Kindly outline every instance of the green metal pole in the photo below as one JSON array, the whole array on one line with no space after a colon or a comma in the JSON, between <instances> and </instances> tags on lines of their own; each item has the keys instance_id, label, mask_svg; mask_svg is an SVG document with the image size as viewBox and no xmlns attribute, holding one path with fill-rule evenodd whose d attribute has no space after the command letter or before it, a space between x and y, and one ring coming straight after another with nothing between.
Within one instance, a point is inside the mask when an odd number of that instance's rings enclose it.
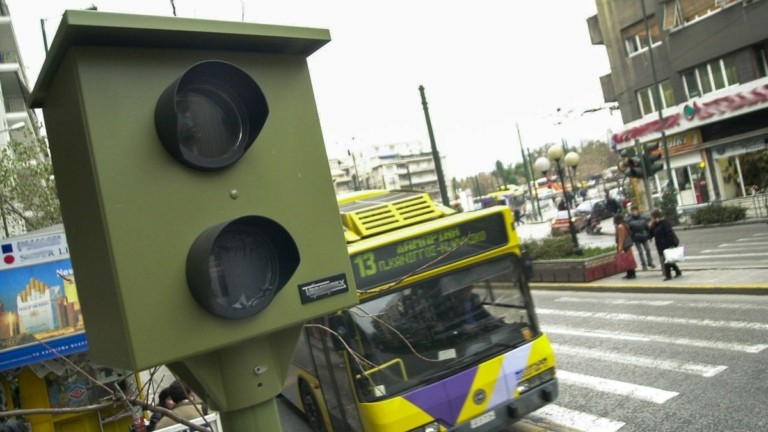
<instances>
[{"instance_id":1,"label":"green metal pole","mask_svg":"<svg viewBox=\"0 0 768 432\"><path fill-rule=\"evenodd\" d=\"M272 431L277 432L282 431L276 399L272 398L260 404L235 411L221 411L222 424L225 426L224 430L242 432L253 432Z\"/></svg>"},{"instance_id":2,"label":"green metal pole","mask_svg":"<svg viewBox=\"0 0 768 432\"><path fill-rule=\"evenodd\" d=\"M661 104L662 99L660 86L659 86L657 77L655 64L652 47L653 42L652 41L644 0L640 0L642 8L644 24L647 37L647 41L649 57L652 72L653 84L655 88L655 92L652 93L654 97L660 123L663 124L663 116ZM667 176L667 188L673 188L674 186L666 136L665 132L662 128L661 133L661 139L665 160Z\"/></svg>"},{"instance_id":3,"label":"green metal pole","mask_svg":"<svg viewBox=\"0 0 768 432\"><path fill-rule=\"evenodd\" d=\"M436 144L430 118L429 113L428 106L425 95L424 87L422 84L419 88L429 136L431 145L432 153L438 179L438 183L443 204L448 207L450 207L450 202L447 191L439 153Z\"/></svg>"}]
</instances>

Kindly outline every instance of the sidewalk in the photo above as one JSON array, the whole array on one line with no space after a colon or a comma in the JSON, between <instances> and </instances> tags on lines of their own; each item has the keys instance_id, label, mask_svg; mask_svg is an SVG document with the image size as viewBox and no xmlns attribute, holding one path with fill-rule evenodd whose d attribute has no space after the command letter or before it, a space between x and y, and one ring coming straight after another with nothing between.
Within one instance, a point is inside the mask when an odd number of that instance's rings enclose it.
<instances>
[{"instance_id":1,"label":"sidewalk","mask_svg":"<svg viewBox=\"0 0 768 432\"><path fill-rule=\"evenodd\" d=\"M659 267L645 271L638 270L636 279L627 280L622 278L623 273L586 283L554 282L533 282L529 285L534 289L559 290L617 291L646 292L703 293L753 294L768 295L768 268L687 269L682 264L683 276L668 281L664 281ZM615 228L610 218L601 223L603 235L611 236L615 235ZM737 222L717 225L722 226L768 222L767 218L754 218ZM690 230L710 227L712 226L678 225L675 230Z\"/></svg>"}]
</instances>

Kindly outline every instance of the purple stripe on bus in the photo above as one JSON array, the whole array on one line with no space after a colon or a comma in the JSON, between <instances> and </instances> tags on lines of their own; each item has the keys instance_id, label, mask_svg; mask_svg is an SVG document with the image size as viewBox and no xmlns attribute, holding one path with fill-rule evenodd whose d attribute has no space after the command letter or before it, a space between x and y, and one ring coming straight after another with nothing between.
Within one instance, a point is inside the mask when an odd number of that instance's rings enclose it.
<instances>
[{"instance_id":1,"label":"purple stripe on bus","mask_svg":"<svg viewBox=\"0 0 768 432\"><path fill-rule=\"evenodd\" d=\"M405 395L405 399L412 403L447 427L453 426L456 422L472 386L478 367L474 367L442 381L429 385Z\"/></svg>"}]
</instances>

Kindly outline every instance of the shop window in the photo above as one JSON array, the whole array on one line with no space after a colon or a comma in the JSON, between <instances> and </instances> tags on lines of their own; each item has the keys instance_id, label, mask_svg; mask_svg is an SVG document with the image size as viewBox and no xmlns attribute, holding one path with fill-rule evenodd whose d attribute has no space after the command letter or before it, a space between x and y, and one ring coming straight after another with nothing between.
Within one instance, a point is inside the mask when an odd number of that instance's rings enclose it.
<instances>
[{"instance_id":1,"label":"shop window","mask_svg":"<svg viewBox=\"0 0 768 432\"><path fill-rule=\"evenodd\" d=\"M658 111L656 107L656 94L654 94L653 86L649 86L638 91L637 94L638 102L640 110L642 116ZM658 84L661 91L661 110L675 105L675 101L671 83L668 79Z\"/></svg>"},{"instance_id":2,"label":"shop window","mask_svg":"<svg viewBox=\"0 0 768 432\"><path fill-rule=\"evenodd\" d=\"M648 48L648 37L644 20L641 20L622 30L622 37L624 40L628 56ZM650 16L648 19L648 27L650 31L652 43L655 45L660 43L660 35L658 25L654 16Z\"/></svg>"},{"instance_id":3,"label":"shop window","mask_svg":"<svg viewBox=\"0 0 768 432\"><path fill-rule=\"evenodd\" d=\"M714 91L734 85L739 84L736 68L734 56L728 56L698 66L688 71L683 73L683 79L688 99L695 98Z\"/></svg>"},{"instance_id":4,"label":"shop window","mask_svg":"<svg viewBox=\"0 0 768 432\"><path fill-rule=\"evenodd\" d=\"M674 169L674 173L676 177L677 185L679 191L689 190L692 189L692 182L691 169L696 169L699 167L695 164L693 165L676 168Z\"/></svg>"}]
</instances>

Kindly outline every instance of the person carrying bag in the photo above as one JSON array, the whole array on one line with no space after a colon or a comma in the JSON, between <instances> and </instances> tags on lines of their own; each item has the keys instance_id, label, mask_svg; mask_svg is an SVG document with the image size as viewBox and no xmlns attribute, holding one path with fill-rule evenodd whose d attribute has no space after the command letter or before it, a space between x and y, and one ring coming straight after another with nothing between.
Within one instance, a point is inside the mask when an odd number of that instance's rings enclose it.
<instances>
[{"instance_id":1,"label":"person carrying bag","mask_svg":"<svg viewBox=\"0 0 768 432\"><path fill-rule=\"evenodd\" d=\"M636 278L636 274L635 270L637 266L632 249L634 242L632 238L630 230L624 219L623 215L617 213L613 219L616 230L616 237L617 253L616 262L617 268L621 271L626 271L625 279L632 279Z\"/></svg>"},{"instance_id":2,"label":"person carrying bag","mask_svg":"<svg viewBox=\"0 0 768 432\"><path fill-rule=\"evenodd\" d=\"M663 218L663 213L658 208L651 213L652 219L651 224L649 228L650 238L654 239L659 257L659 260L663 263L664 277L663 281L669 281L672 277L672 270L674 270L676 278L682 276L682 272L674 260L665 258L665 251L675 248L680 246L679 240L674 231L671 224ZM681 248L678 252L682 251Z\"/></svg>"}]
</instances>

